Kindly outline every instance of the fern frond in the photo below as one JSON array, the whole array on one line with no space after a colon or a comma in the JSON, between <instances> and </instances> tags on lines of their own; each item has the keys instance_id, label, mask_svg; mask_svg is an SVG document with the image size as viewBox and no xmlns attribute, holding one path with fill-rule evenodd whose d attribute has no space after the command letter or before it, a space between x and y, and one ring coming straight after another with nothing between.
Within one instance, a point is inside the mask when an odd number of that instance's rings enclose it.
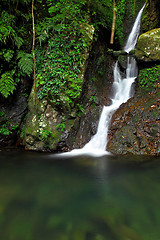
<instances>
[{"instance_id":1,"label":"fern frond","mask_svg":"<svg viewBox=\"0 0 160 240\"><path fill-rule=\"evenodd\" d=\"M14 38L15 44L18 48L18 49L22 46L24 41L23 40L21 37L15 36Z\"/></svg>"},{"instance_id":2,"label":"fern frond","mask_svg":"<svg viewBox=\"0 0 160 240\"><path fill-rule=\"evenodd\" d=\"M14 51L12 50L7 50L3 55L6 61L9 62L10 62L10 61L12 58L14 54Z\"/></svg>"},{"instance_id":3,"label":"fern frond","mask_svg":"<svg viewBox=\"0 0 160 240\"><path fill-rule=\"evenodd\" d=\"M32 72L34 67L33 58L32 54L24 53L26 52L19 51L18 54L17 59L19 59L18 65L19 67L22 71L24 73L30 76L30 75Z\"/></svg>"},{"instance_id":4,"label":"fern frond","mask_svg":"<svg viewBox=\"0 0 160 240\"><path fill-rule=\"evenodd\" d=\"M14 88L15 90L15 85L16 85L12 77L11 73L7 72L5 72L5 73L1 75L0 82L0 92L6 99L12 92L13 94Z\"/></svg>"}]
</instances>

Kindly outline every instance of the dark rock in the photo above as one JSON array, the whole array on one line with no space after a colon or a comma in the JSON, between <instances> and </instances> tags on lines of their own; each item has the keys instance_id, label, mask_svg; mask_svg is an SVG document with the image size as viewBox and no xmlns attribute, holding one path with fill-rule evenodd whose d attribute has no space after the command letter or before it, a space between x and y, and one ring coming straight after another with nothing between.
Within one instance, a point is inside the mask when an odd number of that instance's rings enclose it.
<instances>
[{"instance_id":1,"label":"dark rock","mask_svg":"<svg viewBox=\"0 0 160 240\"><path fill-rule=\"evenodd\" d=\"M126 154L130 153L135 154L141 154L160 155L160 118L159 120L160 112L159 106L160 104L160 95L157 89L157 92L152 93L143 96L140 92L136 94L134 98L130 99L127 103L122 105L113 116L111 130L110 128L109 140L107 149L113 153L120 154Z\"/></svg>"},{"instance_id":2,"label":"dark rock","mask_svg":"<svg viewBox=\"0 0 160 240\"><path fill-rule=\"evenodd\" d=\"M16 92L12 95L10 96L6 99L1 99L0 104L0 125L1 123L0 132L0 146L8 146L15 145L17 141L19 136L22 123L25 116L27 112L28 102L27 104L27 99L24 93L25 91L24 86L20 85Z\"/></svg>"},{"instance_id":3,"label":"dark rock","mask_svg":"<svg viewBox=\"0 0 160 240\"><path fill-rule=\"evenodd\" d=\"M126 55L120 55L118 58L118 60L119 64L122 69L122 70L126 70L127 66L127 60L128 56Z\"/></svg>"},{"instance_id":4,"label":"dark rock","mask_svg":"<svg viewBox=\"0 0 160 240\"><path fill-rule=\"evenodd\" d=\"M120 56L121 55L127 55L127 51L126 53L124 50L121 50L117 51L113 51L113 55L116 57Z\"/></svg>"}]
</instances>

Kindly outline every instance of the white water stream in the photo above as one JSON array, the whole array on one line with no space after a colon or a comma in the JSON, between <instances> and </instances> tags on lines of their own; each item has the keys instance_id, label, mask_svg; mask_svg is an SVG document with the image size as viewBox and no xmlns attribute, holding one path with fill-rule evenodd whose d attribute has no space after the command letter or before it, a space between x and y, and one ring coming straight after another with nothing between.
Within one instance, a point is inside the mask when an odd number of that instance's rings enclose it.
<instances>
[{"instance_id":1,"label":"white water stream","mask_svg":"<svg viewBox=\"0 0 160 240\"><path fill-rule=\"evenodd\" d=\"M132 57L128 56L127 59L126 77L124 79L121 75L121 74L120 70L118 66L118 62L115 63L114 72L114 80L113 85L114 95L112 99L112 104L109 106L104 106L101 114L97 130L97 132L85 146L81 149L75 149L70 152L64 154L76 155L81 154L86 154L99 156L101 155L108 154L110 153L106 151L106 148L108 140L107 138L108 134L108 129L110 125L110 122L114 112L119 108L121 104L127 102L128 99L132 97L132 93L131 91L132 85L134 82L137 76L137 68L135 59ZM140 25L142 13L145 6L146 5L144 5L138 14L127 42L125 48L124 46L124 50L128 53L135 48L139 34L140 29Z\"/></svg>"}]
</instances>

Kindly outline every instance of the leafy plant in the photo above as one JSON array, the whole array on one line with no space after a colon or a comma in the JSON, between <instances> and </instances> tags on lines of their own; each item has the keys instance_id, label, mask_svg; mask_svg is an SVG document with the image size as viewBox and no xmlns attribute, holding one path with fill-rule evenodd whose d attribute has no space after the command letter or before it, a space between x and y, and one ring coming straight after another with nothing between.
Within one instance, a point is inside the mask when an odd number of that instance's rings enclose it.
<instances>
[{"instance_id":1,"label":"leafy plant","mask_svg":"<svg viewBox=\"0 0 160 240\"><path fill-rule=\"evenodd\" d=\"M3 117L4 116L4 112L0 112L0 117Z\"/></svg>"},{"instance_id":2,"label":"leafy plant","mask_svg":"<svg viewBox=\"0 0 160 240\"><path fill-rule=\"evenodd\" d=\"M145 90L149 90L157 85L158 82L160 78L160 65L155 65L154 67L142 69L139 74L139 77L138 86L143 88Z\"/></svg>"},{"instance_id":3,"label":"leafy plant","mask_svg":"<svg viewBox=\"0 0 160 240\"><path fill-rule=\"evenodd\" d=\"M86 12L84 13L82 9L87 2L86 0L76 1L70 2L72 1L67 0L64 6L64 1L61 0L56 3L52 3L48 10L52 17L45 19L37 28L38 38L40 42L40 46L45 45L46 53L42 52L41 47L36 49L37 71L37 81L36 86L38 89L38 95L39 99L48 98L55 106L59 106L67 111L73 107L80 96L82 89L82 79L80 75L84 60L85 60L85 52L88 48L89 44L89 40L86 34L87 23L88 13Z\"/></svg>"},{"instance_id":4,"label":"leafy plant","mask_svg":"<svg viewBox=\"0 0 160 240\"><path fill-rule=\"evenodd\" d=\"M6 49L8 50L2 50L2 53L4 57L7 62L11 62L9 61L13 58L14 52L15 51L8 49L10 50Z\"/></svg>"},{"instance_id":5,"label":"leafy plant","mask_svg":"<svg viewBox=\"0 0 160 240\"><path fill-rule=\"evenodd\" d=\"M6 99L16 88L17 84L22 76L25 77L25 75L31 76L33 69L33 64L32 55L25 52L26 46L28 50L29 43L32 37L30 33L29 35L28 33L30 29L31 21L29 24L26 16L29 16L31 9L28 11L27 5L30 4L31 0L27 0L17 1L12 0L10 1L4 0L0 2L0 9L2 10L0 14L0 63L1 61L0 68L0 92Z\"/></svg>"},{"instance_id":6,"label":"leafy plant","mask_svg":"<svg viewBox=\"0 0 160 240\"><path fill-rule=\"evenodd\" d=\"M59 124L57 124L56 129L61 131L62 133L64 131L66 127L64 122L63 122Z\"/></svg>"},{"instance_id":7,"label":"leafy plant","mask_svg":"<svg viewBox=\"0 0 160 240\"><path fill-rule=\"evenodd\" d=\"M41 136L43 140L43 141L47 141L48 137L52 134L52 132L45 129L43 129L41 135Z\"/></svg>"},{"instance_id":8,"label":"leafy plant","mask_svg":"<svg viewBox=\"0 0 160 240\"><path fill-rule=\"evenodd\" d=\"M19 126L20 125L13 125L11 129L12 131L16 130Z\"/></svg>"},{"instance_id":9,"label":"leafy plant","mask_svg":"<svg viewBox=\"0 0 160 240\"><path fill-rule=\"evenodd\" d=\"M5 124L3 124L0 128L0 134L8 136L10 133L10 131L7 125Z\"/></svg>"},{"instance_id":10,"label":"leafy plant","mask_svg":"<svg viewBox=\"0 0 160 240\"><path fill-rule=\"evenodd\" d=\"M2 11L0 19L0 42L6 44L8 39L11 37L14 38L14 37L16 33L14 29L13 28L14 20L14 16L5 11Z\"/></svg>"},{"instance_id":11,"label":"leafy plant","mask_svg":"<svg viewBox=\"0 0 160 240\"><path fill-rule=\"evenodd\" d=\"M13 75L9 72L5 72L5 73L1 75L0 82L0 92L6 99L15 89L15 87L16 85L13 79Z\"/></svg>"},{"instance_id":12,"label":"leafy plant","mask_svg":"<svg viewBox=\"0 0 160 240\"><path fill-rule=\"evenodd\" d=\"M22 71L24 73L30 76L30 75L33 71L34 64L33 63L33 58L32 54L29 54L22 51L19 51L17 57L17 59L19 59L18 65L19 67Z\"/></svg>"}]
</instances>

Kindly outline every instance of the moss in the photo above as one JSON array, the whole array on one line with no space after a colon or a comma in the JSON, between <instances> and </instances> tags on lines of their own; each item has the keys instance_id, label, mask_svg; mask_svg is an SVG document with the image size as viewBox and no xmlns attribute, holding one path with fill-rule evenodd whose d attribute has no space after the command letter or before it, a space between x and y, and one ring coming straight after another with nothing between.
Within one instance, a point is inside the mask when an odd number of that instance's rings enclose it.
<instances>
[{"instance_id":1,"label":"moss","mask_svg":"<svg viewBox=\"0 0 160 240\"><path fill-rule=\"evenodd\" d=\"M144 33L141 35L140 36L137 43L137 49L135 54L137 59L143 61L159 61L160 59L160 28L156 29L154 29L145 33Z\"/></svg>"}]
</instances>

